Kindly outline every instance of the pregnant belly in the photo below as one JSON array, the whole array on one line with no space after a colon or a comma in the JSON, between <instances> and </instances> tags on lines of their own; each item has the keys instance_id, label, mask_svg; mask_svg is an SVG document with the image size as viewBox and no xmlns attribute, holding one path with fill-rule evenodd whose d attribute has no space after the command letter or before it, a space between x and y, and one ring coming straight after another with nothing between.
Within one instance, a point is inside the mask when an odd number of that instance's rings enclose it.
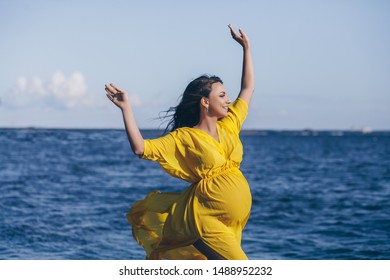
<instances>
[{"instance_id":1,"label":"pregnant belly","mask_svg":"<svg viewBox=\"0 0 390 280\"><path fill-rule=\"evenodd\" d=\"M214 216L227 225L240 223L247 219L251 208L252 200L249 186L247 181L240 171L238 169L216 177L209 180L204 180L200 182L198 197L199 202L204 207L210 210L210 215Z\"/></svg>"}]
</instances>

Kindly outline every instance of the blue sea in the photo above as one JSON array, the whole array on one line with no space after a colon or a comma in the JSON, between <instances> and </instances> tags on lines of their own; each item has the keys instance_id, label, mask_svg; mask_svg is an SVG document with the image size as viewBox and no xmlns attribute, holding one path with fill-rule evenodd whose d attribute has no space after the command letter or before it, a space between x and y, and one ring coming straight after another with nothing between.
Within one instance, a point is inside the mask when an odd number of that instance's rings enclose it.
<instances>
[{"instance_id":1,"label":"blue sea","mask_svg":"<svg viewBox=\"0 0 390 280\"><path fill-rule=\"evenodd\" d=\"M74 260L87 259L144 259L145 255L142 248L133 240L130 227L125 216L131 204L142 198L151 190L180 191L186 189L187 183L166 175L156 163L138 159L130 150L124 130L78 130L32 129L0 129L0 259L70 259ZM299 131L295 132L255 131L244 131L241 136L244 147L242 170L251 187L253 202L251 215L243 234L242 246L250 259L340 260L345 259L390 259L390 133L355 133ZM143 131L144 137L151 138L161 135L161 131Z\"/></svg>"}]
</instances>

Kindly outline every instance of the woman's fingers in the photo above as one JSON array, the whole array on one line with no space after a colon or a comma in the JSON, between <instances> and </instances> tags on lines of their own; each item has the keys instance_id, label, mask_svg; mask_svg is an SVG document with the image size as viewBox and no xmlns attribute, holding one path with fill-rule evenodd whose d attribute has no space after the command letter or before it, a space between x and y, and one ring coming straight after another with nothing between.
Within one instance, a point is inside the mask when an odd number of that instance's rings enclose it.
<instances>
[{"instance_id":1,"label":"woman's fingers","mask_svg":"<svg viewBox=\"0 0 390 280\"><path fill-rule=\"evenodd\" d=\"M110 84L106 84L105 86L105 90L109 93L113 93L112 94L116 93L116 91Z\"/></svg>"},{"instance_id":2,"label":"woman's fingers","mask_svg":"<svg viewBox=\"0 0 390 280\"><path fill-rule=\"evenodd\" d=\"M122 89L121 89L115 85L111 83L110 86L116 90L116 93L123 93Z\"/></svg>"},{"instance_id":3,"label":"woman's fingers","mask_svg":"<svg viewBox=\"0 0 390 280\"><path fill-rule=\"evenodd\" d=\"M241 36L244 40L248 40L248 38L245 32L243 31L245 30L239 29L239 31L241 35Z\"/></svg>"},{"instance_id":4,"label":"woman's fingers","mask_svg":"<svg viewBox=\"0 0 390 280\"><path fill-rule=\"evenodd\" d=\"M239 30L239 34L234 30L231 24L229 24L228 27L230 28L231 34L234 40L236 41L245 48L245 47L249 47L249 40L245 32L240 28Z\"/></svg>"},{"instance_id":5,"label":"woman's fingers","mask_svg":"<svg viewBox=\"0 0 390 280\"><path fill-rule=\"evenodd\" d=\"M111 100L113 103L114 101L114 97L112 95L108 94L106 94L107 98Z\"/></svg>"},{"instance_id":6,"label":"woman's fingers","mask_svg":"<svg viewBox=\"0 0 390 280\"><path fill-rule=\"evenodd\" d=\"M234 30L231 24L229 24L229 29L230 27L231 34L234 40L235 40L242 45L243 45L245 39L246 41L247 39L247 37L245 33L242 29L239 29L239 34Z\"/></svg>"},{"instance_id":7,"label":"woman's fingers","mask_svg":"<svg viewBox=\"0 0 390 280\"><path fill-rule=\"evenodd\" d=\"M114 102L114 100L115 94L111 92L107 86L106 85L105 91L106 89L106 95L110 100Z\"/></svg>"},{"instance_id":8,"label":"woman's fingers","mask_svg":"<svg viewBox=\"0 0 390 280\"><path fill-rule=\"evenodd\" d=\"M115 85L111 83L105 85L106 95L112 102L118 106L119 106L120 103L126 102L127 98L126 96L126 92L121 89Z\"/></svg>"},{"instance_id":9,"label":"woman's fingers","mask_svg":"<svg viewBox=\"0 0 390 280\"><path fill-rule=\"evenodd\" d=\"M118 93L122 93L122 90L118 88L118 87L111 83L112 84L107 84L105 85L106 89L107 90L112 93L114 94Z\"/></svg>"},{"instance_id":10,"label":"woman's fingers","mask_svg":"<svg viewBox=\"0 0 390 280\"><path fill-rule=\"evenodd\" d=\"M118 94L120 94L122 93L119 88L112 84L106 84L105 87L106 92L106 96L113 102L115 103L115 98L119 99L118 98Z\"/></svg>"},{"instance_id":11,"label":"woman's fingers","mask_svg":"<svg viewBox=\"0 0 390 280\"><path fill-rule=\"evenodd\" d=\"M228 26L230 29L232 37L235 39L238 37L240 37L233 28L231 24L228 25Z\"/></svg>"}]
</instances>

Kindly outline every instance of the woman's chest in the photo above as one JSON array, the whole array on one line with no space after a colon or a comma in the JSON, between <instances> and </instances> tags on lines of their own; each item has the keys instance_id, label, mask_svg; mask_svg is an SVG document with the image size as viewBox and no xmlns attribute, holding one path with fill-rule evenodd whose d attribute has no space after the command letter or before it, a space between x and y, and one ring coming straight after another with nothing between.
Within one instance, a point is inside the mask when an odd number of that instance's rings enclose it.
<instances>
[{"instance_id":1,"label":"woman's chest","mask_svg":"<svg viewBox=\"0 0 390 280\"><path fill-rule=\"evenodd\" d=\"M193 137L192 140L184 145L185 149L184 151L186 160L191 166L200 170L208 169L212 169L226 164L227 161L232 161L240 163L242 159L243 148L240 140L238 136L232 135L222 129L219 132L219 142L217 141L209 135L198 135L198 137Z\"/></svg>"}]
</instances>

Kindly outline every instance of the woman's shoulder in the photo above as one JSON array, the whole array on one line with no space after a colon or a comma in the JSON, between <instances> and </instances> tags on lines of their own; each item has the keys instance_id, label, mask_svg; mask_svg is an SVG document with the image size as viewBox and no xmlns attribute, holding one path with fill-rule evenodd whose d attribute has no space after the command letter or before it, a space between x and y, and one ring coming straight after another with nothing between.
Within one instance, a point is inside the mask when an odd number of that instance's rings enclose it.
<instances>
[{"instance_id":1,"label":"woman's shoulder","mask_svg":"<svg viewBox=\"0 0 390 280\"><path fill-rule=\"evenodd\" d=\"M227 116L220 120L220 125L235 132L236 133L240 131L242 124L244 121L248 113L248 107L249 107L245 100L241 99L243 98L238 97L235 101L230 104Z\"/></svg>"},{"instance_id":2,"label":"woman's shoulder","mask_svg":"<svg viewBox=\"0 0 390 280\"><path fill-rule=\"evenodd\" d=\"M178 137L184 137L192 135L194 132L193 128L189 127L182 127L178 128L172 132L172 133Z\"/></svg>"},{"instance_id":3,"label":"woman's shoulder","mask_svg":"<svg viewBox=\"0 0 390 280\"><path fill-rule=\"evenodd\" d=\"M238 107L240 109L244 110L248 110L249 105L245 100L240 97L236 97L238 98L234 101L232 103L229 107L230 108L236 109Z\"/></svg>"},{"instance_id":4,"label":"woman's shoulder","mask_svg":"<svg viewBox=\"0 0 390 280\"><path fill-rule=\"evenodd\" d=\"M181 139L189 136L193 134L193 129L189 127L180 127L166 134L166 135L170 135L172 137L177 138L181 138Z\"/></svg>"}]
</instances>

